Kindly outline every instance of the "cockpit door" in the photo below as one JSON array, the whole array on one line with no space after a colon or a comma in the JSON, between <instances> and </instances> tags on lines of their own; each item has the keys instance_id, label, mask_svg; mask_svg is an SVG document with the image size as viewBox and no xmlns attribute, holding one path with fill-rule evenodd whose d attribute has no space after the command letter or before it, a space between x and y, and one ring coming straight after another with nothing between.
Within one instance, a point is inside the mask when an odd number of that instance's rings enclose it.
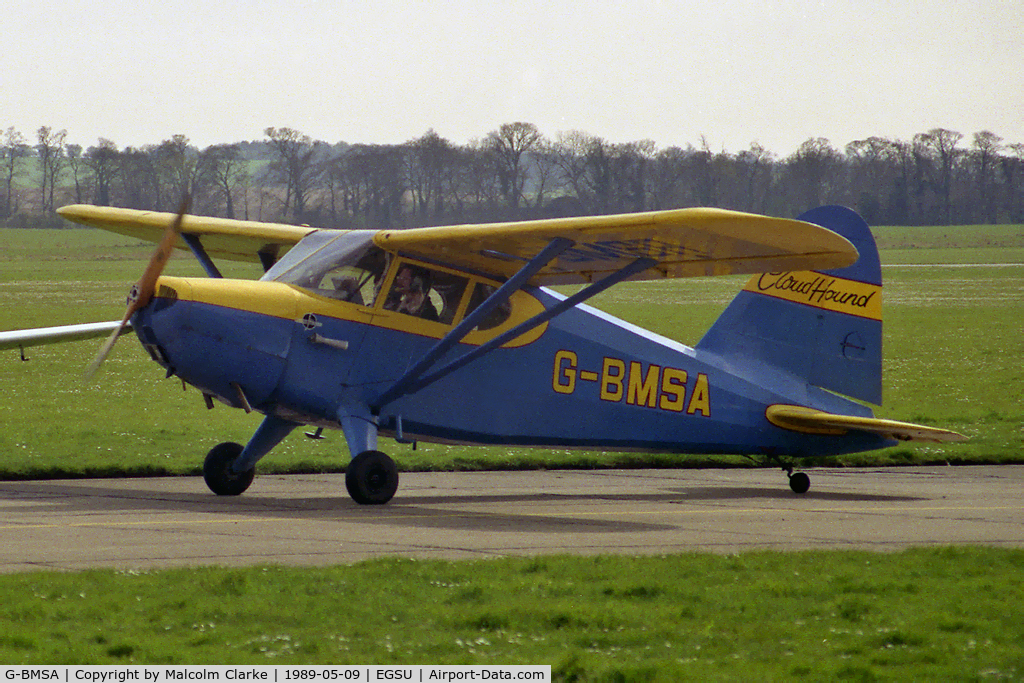
<instances>
[{"instance_id":1,"label":"cockpit door","mask_svg":"<svg viewBox=\"0 0 1024 683\"><path fill-rule=\"evenodd\" d=\"M293 285L302 294L292 332L292 342L279 392L281 400L308 420L333 420L339 403L351 390L351 371L361 354L375 299L388 264L386 254L372 244L373 231L320 231L306 237L263 277Z\"/></svg>"}]
</instances>

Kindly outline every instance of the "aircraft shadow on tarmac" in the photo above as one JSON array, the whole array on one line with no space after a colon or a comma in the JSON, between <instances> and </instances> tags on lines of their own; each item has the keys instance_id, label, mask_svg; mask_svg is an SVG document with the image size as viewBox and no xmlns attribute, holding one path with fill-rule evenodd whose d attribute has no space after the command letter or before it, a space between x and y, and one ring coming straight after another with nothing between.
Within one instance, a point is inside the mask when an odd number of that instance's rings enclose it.
<instances>
[{"instance_id":1,"label":"aircraft shadow on tarmac","mask_svg":"<svg viewBox=\"0 0 1024 683\"><path fill-rule=\"evenodd\" d=\"M803 509L807 503L888 503L926 500L919 497L848 492L816 491L799 496L782 489L712 485L662 490L656 493L635 493L583 492L570 494L539 492L512 494L446 495L443 489L427 495L398 496L387 506L359 506L343 495L314 497L279 497L255 494L239 497L216 497L208 493L84 486L69 482L30 482L0 483L0 501L31 500L36 511L43 505L54 512L123 513L150 511L233 515L243 517L272 517L356 524L382 524L420 528L489 530L497 532L574 533L636 533L674 528L673 524L623 520L630 512L621 510L602 514L573 513L575 501L581 505L604 501L611 503L635 503L639 512L654 504L724 504L763 501L798 503L795 509ZM515 512L446 507L469 504L514 506ZM546 507L558 502L570 504L556 511Z\"/></svg>"},{"instance_id":2,"label":"aircraft shadow on tarmac","mask_svg":"<svg viewBox=\"0 0 1024 683\"><path fill-rule=\"evenodd\" d=\"M675 489L675 495L678 502L716 500L731 500L756 499L840 502L906 502L927 500L927 498L916 496L864 493L858 492L820 491L812 490L804 494L798 495L782 488L735 487L706 486Z\"/></svg>"},{"instance_id":3,"label":"aircraft shadow on tarmac","mask_svg":"<svg viewBox=\"0 0 1024 683\"><path fill-rule=\"evenodd\" d=\"M103 514L118 514L137 522L140 514L149 512L217 515L244 517L317 520L326 523L385 525L443 529L469 529L499 532L578 533L646 532L674 528L668 525L580 515L509 513L487 510L458 510L431 506L472 502L488 504L501 501L523 503L518 509L529 510L529 504L562 500L618 499L614 496L531 494L516 496L420 496L407 499L397 498L388 506L360 506L346 497L276 497L256 495L237 497L219 497L207 494L75 485L68 482L18 482L19 487L0 482L0 502L30 504L34 513L58 514L73 526L68 515L82 514L85 520ZM652 501L672 498L666 494L651 496L628 496L627 500ZM168 519L167 524L181 524L180 518Z\"/></svg>"}]
</instances>

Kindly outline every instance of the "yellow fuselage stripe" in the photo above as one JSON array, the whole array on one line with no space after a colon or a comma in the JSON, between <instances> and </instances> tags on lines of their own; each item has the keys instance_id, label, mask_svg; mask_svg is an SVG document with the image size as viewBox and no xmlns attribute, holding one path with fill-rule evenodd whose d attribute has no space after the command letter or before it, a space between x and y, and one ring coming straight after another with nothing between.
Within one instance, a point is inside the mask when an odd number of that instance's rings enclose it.
<instances>
[{"instance_id":1,"label":"yellow fuselage stripe","mask_svg":"<svg viewBox=\"0 0 1024 683\"><path fill-rule=\"evenodd\" d=\"M208 304L289 320L299 320L308 313L432 338L441 339L453 326L378 308L357 305L318 295L294 285L276 282L199 278L181 278L164 276L159 279L156 296ZM502 324L492 329L470 332L463 341L468 344L479 345L542 311L544 306L535 298L523 292L513 294L513 315ZM503 345L503 349L524 346L537 340L548 327L545 323Z\"/></svg>"}]
</instances>

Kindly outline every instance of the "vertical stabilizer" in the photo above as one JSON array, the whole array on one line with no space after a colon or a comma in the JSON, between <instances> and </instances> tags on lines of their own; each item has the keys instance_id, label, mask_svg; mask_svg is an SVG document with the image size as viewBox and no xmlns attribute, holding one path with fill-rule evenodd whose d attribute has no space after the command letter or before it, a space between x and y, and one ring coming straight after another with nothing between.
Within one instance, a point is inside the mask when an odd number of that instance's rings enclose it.
<instances>
[{"instance_id":1,"label":"vertical stabilizer","mask_svg":"<svg viewBox=\"0 0 1024 683\"><path fill-rule=\"evenodd\" d=\"M809 384L875 404L881 404L882 285L879 258L874 239L866 222L852 210L837 206L825 206L807 212L798 219L820 225L845 237L859 250L859 260L843 269L760 274L752 277L697 345L698 350L719 356L735 367L755 372L759 366L769 365L805 379Z\"/></svg>"}]
</instances>

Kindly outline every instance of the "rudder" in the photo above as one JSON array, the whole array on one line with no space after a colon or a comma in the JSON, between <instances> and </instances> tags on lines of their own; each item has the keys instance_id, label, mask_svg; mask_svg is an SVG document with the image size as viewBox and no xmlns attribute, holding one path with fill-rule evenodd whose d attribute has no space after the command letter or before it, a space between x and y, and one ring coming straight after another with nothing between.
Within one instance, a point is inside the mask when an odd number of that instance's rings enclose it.
<instances>
[{"instance_id":1,"label":"rudder","mask_svg":"<svg viewBox=\"0 0 1024 683\"><path fill-rule=\"evenodd\" d=\"M765 363L805 379L809 384L875 404L881 404L882 319L881 314L882 281L877 247L867 223L854 211L841 206L827 206L808 211L797 218L832 230L852 242L859 252L859 261L843 269L754 275L698 343L695 349L717 355L733 365L754 371Z\"/></svg>"}]
</instances>

